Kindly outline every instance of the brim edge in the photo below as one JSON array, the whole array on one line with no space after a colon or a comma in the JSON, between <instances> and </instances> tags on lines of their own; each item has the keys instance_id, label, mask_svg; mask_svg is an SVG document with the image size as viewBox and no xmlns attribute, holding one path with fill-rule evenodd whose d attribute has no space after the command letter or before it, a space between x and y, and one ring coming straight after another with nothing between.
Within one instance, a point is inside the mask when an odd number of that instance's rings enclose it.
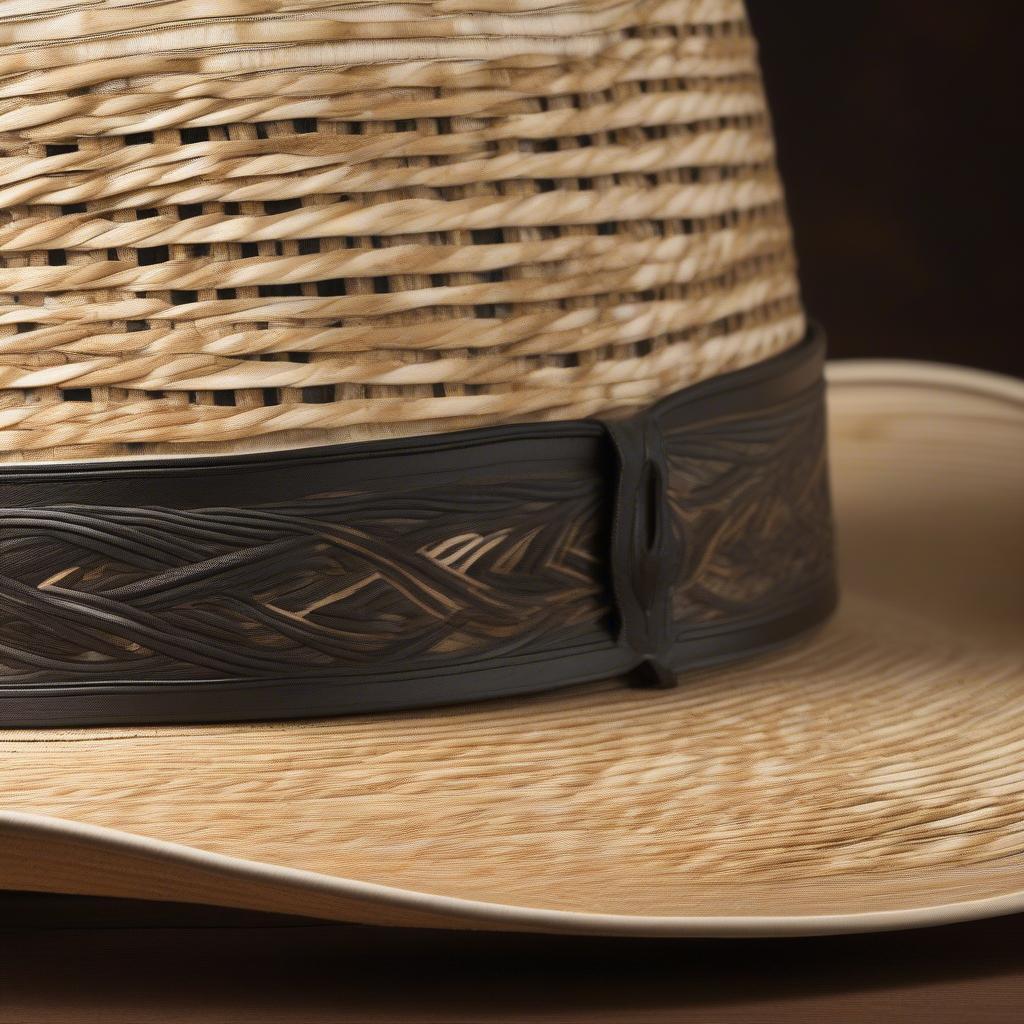
<instances>
[{"instance_id":1,"label":"brim edge","mask_svg":"<svg viewBox=\"0 0 1024 1024\"><path fill-rule=\"evenodd\" d=\"M1018 890L995 896L909 909L832 914L679 916L605 914L502 904L428 893L229 856L177 843L75 821L26 812L0 811L0 836L71 841L111 853L126 853L158 863L194 869L208 875L321 897L327 896L436 919L441 927L504 931L633 937L754 938L824 935L903 930L963 922L1024 912L1024 891ZM77 895L106 895L86 891ZM248 909L264 909L256 902ZM213 903L201 897L195 903Z\"/></svg>"}]
</instances>

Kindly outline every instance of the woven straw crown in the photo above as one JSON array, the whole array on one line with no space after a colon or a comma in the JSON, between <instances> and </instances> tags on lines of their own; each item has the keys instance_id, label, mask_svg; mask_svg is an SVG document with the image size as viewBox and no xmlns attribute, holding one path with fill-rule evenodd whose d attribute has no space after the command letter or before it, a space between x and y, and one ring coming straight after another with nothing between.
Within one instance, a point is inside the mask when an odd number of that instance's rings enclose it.
<instances>
[{"instance_id":1,"label":"woven straw crown","mask_svg":"<svg viewBox=\"0 0 1024 1024\"><path fill-rule=\"evenodd\" d=\"M133 0L3 0L0 13L0 457L6 461L244 450L417 434L516 420L563 419L628 411L700 379L759 361L796 342L804 330L789 234L754 44L740 0L420 0L385 4L315 0Z\"/></svg>"}]
</instances>

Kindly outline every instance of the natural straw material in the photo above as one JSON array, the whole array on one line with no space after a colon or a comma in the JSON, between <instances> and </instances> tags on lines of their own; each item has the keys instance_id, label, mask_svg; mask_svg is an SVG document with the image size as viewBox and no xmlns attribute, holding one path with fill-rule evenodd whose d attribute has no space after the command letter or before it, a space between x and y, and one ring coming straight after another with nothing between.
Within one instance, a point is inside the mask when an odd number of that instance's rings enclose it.
<instances>
[{"instance_id":1,"label":"natural straw material","mask_svg":"<svg viewBox=\"0 0 1024 1024\"><path fill-rule=\"evenodd\" d=\"M427 432L519 419L570 418L628 410L697 380L758 361L796 341L804 332L787 226L753 41L739 0L414 0L400 4L281 0L141 0L0 0L0 460L55 459L285 446Z\"/></svg>"}]
</instances>

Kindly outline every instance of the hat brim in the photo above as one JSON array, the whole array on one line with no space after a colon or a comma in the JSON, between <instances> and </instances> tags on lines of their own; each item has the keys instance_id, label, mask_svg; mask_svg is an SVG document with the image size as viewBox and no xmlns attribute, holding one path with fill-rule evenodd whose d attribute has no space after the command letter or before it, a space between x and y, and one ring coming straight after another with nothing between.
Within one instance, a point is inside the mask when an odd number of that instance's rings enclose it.
<instances>
[{"instance_id":1,"label":"hat brim","mask_svg":"<svg viewBox=\"0 0 1024 1024\"><path fill-rule=\"evenodd\" d=\"M438 710L301 722L0 732L0 887L209 903L380 924L572 932L693 935L798 934L909 927L1024 910L1024 439L1024 384L972 371L897 363L852 363L830 368L831 446L843 596L836 618L816 634L750 663L687 675L676 690L631 690L615 680L550 695Z\"/></svg>"}]
</instances>

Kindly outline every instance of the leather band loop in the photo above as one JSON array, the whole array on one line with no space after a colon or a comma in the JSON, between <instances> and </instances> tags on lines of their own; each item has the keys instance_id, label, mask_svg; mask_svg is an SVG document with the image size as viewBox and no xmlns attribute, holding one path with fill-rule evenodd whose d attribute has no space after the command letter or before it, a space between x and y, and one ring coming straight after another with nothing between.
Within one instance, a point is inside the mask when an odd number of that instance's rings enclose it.
<instances>
[{"instance_id":1,"label":"leather band loop","mask_svg":"<svg viewBox=\"0 0 1024 1024\"><path fill-rule=\"evenodd\" d=\"M642 669L639 679L667 686L689 668L752 654L794 636L825 618L836 602L824 438L821 338L812 334L800 346L766 362L686 389L627 421L526 424L395 441L235 457L0 467L0 724L24 726L237 720L390 710L549 689Z\"/></svg>"},{"instance_id":2,"label":"leather band loop","mask_svg":"<svg viewBox=\"0 0 1024 1024\"><path fill-rule=\"evenodd\" d=\"M618 455L619 471L611 554L612 575L620 625L620 640L641 658L642 677L658 686L674 686L675 675L668 666L672 644L670 596L682 554L679 533L672 525L668 489L668 462L657 416L647 414L607 425Z\"/></svg>"}]
</instances>

